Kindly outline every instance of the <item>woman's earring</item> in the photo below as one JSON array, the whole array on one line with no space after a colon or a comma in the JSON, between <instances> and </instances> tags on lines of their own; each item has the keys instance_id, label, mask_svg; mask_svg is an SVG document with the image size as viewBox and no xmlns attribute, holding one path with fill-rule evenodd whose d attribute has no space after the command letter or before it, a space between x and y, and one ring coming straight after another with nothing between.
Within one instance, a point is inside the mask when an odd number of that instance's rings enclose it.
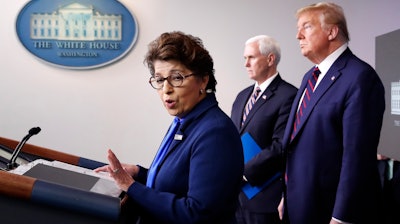
<instances>
[{"instance_id":1,"label":"woman's earring","mask_svg":"<svg viewBox=\"0 0 400 224\"><path fill-rule=\"evenodd\" d=\"M200 94L203 94L204 92L204 90L202 89L200 89Z\"/></svg>"}]
</instances>

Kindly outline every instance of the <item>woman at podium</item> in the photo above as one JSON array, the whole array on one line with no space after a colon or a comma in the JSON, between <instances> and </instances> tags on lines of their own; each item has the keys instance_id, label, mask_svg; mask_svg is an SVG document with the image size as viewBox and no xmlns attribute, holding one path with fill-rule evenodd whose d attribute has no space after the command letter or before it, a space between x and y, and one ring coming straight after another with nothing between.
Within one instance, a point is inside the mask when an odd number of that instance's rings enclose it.
<instances>
[{"instance_id":1,"label":"woman at podium","mask_svg":"<svg viewBox=\"0 0 400 224\"><path fill-rule=\"evenodd\" d=\"M235 211L243 173L243 153L240 137L230 118L219 108L215 93L217 84L214 74L213 60L199 38L180 32L171 32L162 34L149 44L145 60L151 75L149 82L152 88L156 90L166 110L174 119L151 165L148 169L138 165L121 164L115 154L109 149L108 154L109 164L95 170L109 172L119 186L126 194L133 211L138 215L140 223L235 223Z\"/></svg>"}]
</instances>

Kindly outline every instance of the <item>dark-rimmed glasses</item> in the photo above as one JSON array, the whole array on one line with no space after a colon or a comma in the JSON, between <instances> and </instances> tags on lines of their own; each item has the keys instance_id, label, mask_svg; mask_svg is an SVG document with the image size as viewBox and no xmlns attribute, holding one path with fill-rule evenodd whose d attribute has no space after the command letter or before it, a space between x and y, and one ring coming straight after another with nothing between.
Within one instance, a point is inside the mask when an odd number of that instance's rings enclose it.
<instances>
[{"instance_id":1,"label":"dark-rimmed glasses","mask_svg":"<svg viewBox=\"0 0 400 224\"><path fill-rule=\"evenodd\" d=\"M178 87L181 86L185 78L192 76L193 74L183 75L179 73L174 73L165 78L157 76L155 77L150 77L149 82L150 84L153 88L158 90L163 88L166 79L170 85L174 87Z\"/></svg>"}]
</instances>

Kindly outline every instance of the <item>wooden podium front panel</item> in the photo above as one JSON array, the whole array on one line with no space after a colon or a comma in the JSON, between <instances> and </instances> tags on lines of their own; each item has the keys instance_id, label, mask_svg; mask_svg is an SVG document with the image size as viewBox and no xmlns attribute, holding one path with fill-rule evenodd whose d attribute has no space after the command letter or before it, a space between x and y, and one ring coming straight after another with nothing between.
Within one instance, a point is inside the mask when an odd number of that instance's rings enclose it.
<instances>
[{"instance_id":1,"label":"wooden podium front panel","mask_svg":"<svg viewBox=\"0 0 400 224\"><path fill-rule=\"evenodd\" d=\"M0 194L0 219L1 223L24 224L38 223L43 224L112 224L120 223L118 220L116 221L109 220L94 216L77 212L75 212L46 205L35 203L28 200L21 199L7 196Z\"/></svg>"}]
</instances>

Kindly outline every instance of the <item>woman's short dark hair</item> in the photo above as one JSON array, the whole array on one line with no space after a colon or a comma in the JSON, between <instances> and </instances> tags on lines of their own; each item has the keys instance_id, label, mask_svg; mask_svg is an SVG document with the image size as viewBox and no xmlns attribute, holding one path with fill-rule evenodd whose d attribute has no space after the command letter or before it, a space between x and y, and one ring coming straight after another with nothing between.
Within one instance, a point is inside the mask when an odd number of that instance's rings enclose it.
<instances>
[{"instance_id":1,"label":"woman's short dark hair","mask_svg":"<svg viewBox=\"0 0 400 224\"><path fill-rule=\"evenodd\" d=\"M154 76L155 71L153 63L157 60L165 61L174 60L181 62L186 67L193 72L195 76L200 77L209 76L209 81L205 90L211 90L215 92L217 83L214 74L213 60L208 51L204 47L201 39L179 31L175 31L173 32L167 32L162 34L148 45L148 51L145 57L144 62L149 69L152 76Z\"/></svg>"}]
</instances>

